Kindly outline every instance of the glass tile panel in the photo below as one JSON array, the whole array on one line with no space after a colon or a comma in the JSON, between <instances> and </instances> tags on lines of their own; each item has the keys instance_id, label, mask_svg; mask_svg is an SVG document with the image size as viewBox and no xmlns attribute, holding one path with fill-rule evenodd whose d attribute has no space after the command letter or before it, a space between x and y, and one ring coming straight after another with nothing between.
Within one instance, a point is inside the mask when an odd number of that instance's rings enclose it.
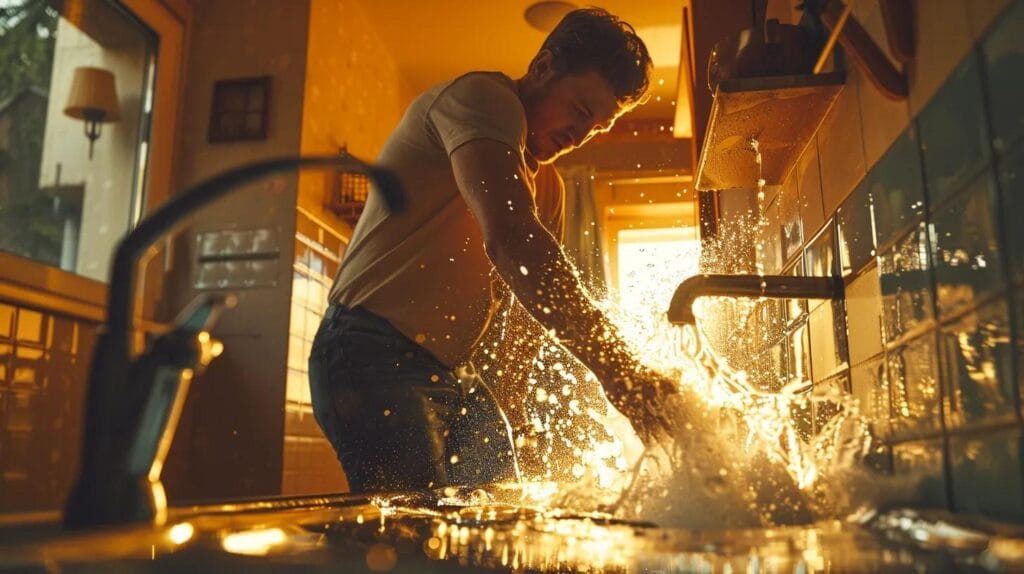
<instances>
[{"instance_id":1,"label":"glass tile panel","mask_svg":"<svg viewBox=\"0 0 1024 574\"><path fill-rule=\"evenodd\" d=\"M1016 419L1016 384L1011 375L1012 348L1009 329L1009 312L1006 301L998 300L941 328L945 389L945 408L947 425L955 427L991 425Z\"/></svg>"},{"instance_id":2,"label":"glass tile panel","mask_svg":"<svg viewBox=\"0 0 1024 574\"><path fill-rule=\"evenodd\" d=\"M868 422L873 436L885 441L890 435L890 393L885 360L881 357L851 368L851 381L852 393L857 400L860 413Z\"/></svg>"},{"instance_id":3,"label":"glass tile panel","mask_svg":"<svg viewBox=\"0 0 1024 574\"><path fill-rule=\"evenodd\" d=\"M806 275L823 277L834 276L837 270L834 260L834 231L830 222L825 228L812 242L805 250L804 261Z\"/></svg>"},{"instance_id":4,"label":"glass tile panel","mask_svg":"<svg viewBox=\"0 0 1024 574\"><path fill-rule=\"evenodd\" d=\"M1004 288L1006 283L999 245L999 233L996 214L997 202L994 182L991 174L986 172L934 215L931 240L935 270L937 303L940 317L947 317L956 312L977 305L987 296Z\"/></svg>"},{"instance_id":5,"label":"glass tile panel","mask_svg":"<svg viewBox=\"0 0 1024 574\"><path fill-rule=\"evenodd\" d=\"M1010 277L1017 284L1024 283L1024 227L1021 223L1021 215L1024 211L1024 145L1020 145L1017 149L998 161L999 169L999 183L1002 193L1003 206L1002 210Z\"/></svg>"},{"instance_id":6,"label":"glass tile panel","mask_svg":"<svg viewBox=\"0 0 1024 574\"><path fill-rule=\"evenodd\" d=\"M933 299L925 224L922 223L908 235L899 241L878 258L883 318L882 325L886 343L893 344L917 330L930 324L934 320Z\"/></svg>"},{"instance_id":7,"label":"glass tile panel","mask_svg":"<svg viewBox=\"0 0 1024 574\"><path fill-rule=\"evenodd\" d=\"M972 51L949 77L918 117L924 163L924 172L931 209L936 210L943 201L972 181L981 169L991 159L991 146L987 129L977 54Z\"/></svg>"},{"instance_id":8,"label":"glass tile panel","mask_svg":"<svg viewBox=\"0 0 1024 574\"><path fill-rule=\"evenodd\" d=\"M1024 108L1021 104L1024 100L1024 84L1021 80L1021 72L1024 68L1024 2L1008 2L1012 5L998 18L998 22L983 41L982 46L988 84L989 107L996 149L1007 149L1019 143L1024 135Z\"/></svg>"},{"instance_id":9,"label":"glass tile panel","mask_svg":"<svg viewBox=\"0 0 1024 574\"><path fill-rule=\"evenodd\" d=\"M857 272L876 256L874 238L874 227L872 211L872 203L867 180L860 184L840 207L836 215L839 244L841 269L844 276Z\"/></svg>"},{"instance_id":10,"label":"glass tile panel","mask_svg":"<svg viewBox=\"0 0 1024 574\"><path fill-rule=\"evenodd\" d=\"M871 170L866 179L870 199L874 215L876 243L879 247L887 246L892 240L910 225L921 218L925 211L923 180L921 169L920 152L915 131L910 127L902 134Z\"/></svg>"},{"instance_id":11,"label":"glass tile panel","mask_svg":"<svg viewBox=\"0 0 1024 574\"><path fill-rule=\"evenodd\" d=\"M948 505L947 486L944 469L944 449L943 438L930 440L901 443L893 445L893 470L895 475L902 478L906 483L911 485L908 500L900 500L901 503L928 508L944 508Z\"/></svg>"},{"instance_id":12,"label":"glass tile panel","mask_svg":"<svg viewBox=\"0 0 1024 574\"><path fill-rule=\"evenodd\" d=\"M1022 481L1022 434L1018 428L979 436L954 436L950 438L951 475L954 511L977 514L1004 520L1021 521L1024 517L1024 485Z\"/></svg>"},{"instance_id":13,"label":"glass tile panel","mask_svg":"<svg viewBox=\"0 0 1024 574\"><path fill-rule=\"evenodd\" d=\"M888 375L891 389L892 419L892 435L895 440L920 437L940 432L942 428L938 358L938 352L935 333L930 333L887 353Z\"/></svg>"}]
</instances>

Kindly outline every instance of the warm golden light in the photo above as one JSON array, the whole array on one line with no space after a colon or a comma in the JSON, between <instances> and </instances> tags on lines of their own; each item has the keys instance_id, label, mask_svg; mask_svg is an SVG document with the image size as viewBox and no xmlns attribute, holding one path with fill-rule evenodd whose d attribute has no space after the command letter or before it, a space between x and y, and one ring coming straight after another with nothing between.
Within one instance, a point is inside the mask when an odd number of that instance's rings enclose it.
<instances>
[{"instance_id":1,"label":"warm golden light","mask_svg":"<svg viewBox=\"0 0 1024 574\"><path fill-rule=\"evenodd\" d=\"M191 540L194 535L195 530L192 524L188 522L184 522L175 525L170 528L168 532L168 537L174 544L179 545L183 544Z\"/></svg>"},{"instance_id":2,"label":"warm golden light","mask_svg":"<svg viewBox=\"0 0 1024 574\"><path fill-rule=\"evenodd\" d=\"M287 539L284 531L279 528L270 528L266 529L258 529L231 533L224 536L221 544L225 551L236 554L259 556L266 555L273 547L283 543Z\"/></svg>"}]
</instances>

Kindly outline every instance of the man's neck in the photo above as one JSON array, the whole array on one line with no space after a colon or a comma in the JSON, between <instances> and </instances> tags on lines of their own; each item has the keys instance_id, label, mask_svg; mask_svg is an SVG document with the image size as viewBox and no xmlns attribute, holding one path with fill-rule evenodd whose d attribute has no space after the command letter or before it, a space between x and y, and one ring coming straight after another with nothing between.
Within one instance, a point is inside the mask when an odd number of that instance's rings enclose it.
<instances>
[{"instance_id":1,"label":"man's neck","mask_svg":"<svg viewBox=\"0 0 1024 574\"><path fill-rule=\"evenodd\" d=\"M525 76L515 80L514 79L517 95L524 109L527 110L528 97L526 93L527 88ZM540 168L540 163L532 154L527 147L523 155L528 169L532 175L536 175ZM529 130L529 125L527 122L527 130Z\"/></svg>"}]
</instances>

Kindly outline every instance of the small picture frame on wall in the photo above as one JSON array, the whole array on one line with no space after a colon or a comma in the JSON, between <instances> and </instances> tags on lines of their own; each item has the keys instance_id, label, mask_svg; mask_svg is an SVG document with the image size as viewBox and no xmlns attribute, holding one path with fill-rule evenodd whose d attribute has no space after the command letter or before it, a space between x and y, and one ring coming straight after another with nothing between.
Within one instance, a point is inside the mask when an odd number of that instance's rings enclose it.
<instances>
[{"instance_id":1,"label":"small picture frame on wall","mask_svg":"<svg viewBox=\"0 0 1024 574\"><path fill-rule=\"evenodd\" d=\"M271 81L269 76L218 80L214 86L208 135L208 143L262 140L267 138Z\"/></svg>"}]
</instances>

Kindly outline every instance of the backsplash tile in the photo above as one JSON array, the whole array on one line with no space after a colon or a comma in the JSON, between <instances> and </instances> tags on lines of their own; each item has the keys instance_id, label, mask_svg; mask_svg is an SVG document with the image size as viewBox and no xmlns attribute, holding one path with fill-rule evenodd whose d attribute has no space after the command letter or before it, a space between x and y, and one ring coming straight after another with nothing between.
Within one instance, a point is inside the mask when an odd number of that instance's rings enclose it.
<instances>
[{"instance_id":1,"label":"backsplash tile","mask_svg":"<svg viewBox=\"0 0 1024 574\"><path fill-rule=\"evenodd\" d=\"M808 310L808 304L807 300L801 299L785 299L785 308L788 321L792 322L805 317ZM789 269L782 274L793 276L805 276L804 263L804 259L802 255L796 258Z\"/></svg>"},{"instance_id":2,"label":"backsplash tile","mask_svg":"<svg viewBox=\"0 0 1024 574\"><path fill-rule=\"evenodd\" d=\"M1014 292L1013 300L1013 329L1014 333L1013 350L1012 354L1014 358L1014 372L1017 378L1018 396L1018 405L1020 406L1022 419L1024 419L1024 289L1019 289Z\"/></svg>"},{"instance_id":3,"label":"backsplash tile","mask_svg":"<svg viewBox=\"0 0 1024 574\"><path fill-rule=\"evenodd\" d=\"M891 399L885 359L880 357L852 367L850 373L852 394L858 402L860 413L868 422L873 436L883 441L889 439L891 426Z\"/></svg>"},{"instance_id":4,"label":"backsplash tile","mask_svg":"<svg viewBox=\"0 0 1024 574\"><path fill-rule=\"evenodd\" d=\"M847 363L847 357L845 339L845 321L843 320L842 301L832 301L821 305L810 312L808 322L811 344L811 364L813 379L819 381L834 375L841 365Z\"/></svg>"},{"instance_id":5,"label":"backsplash tile","mask_svg":"<svg viewBox=\"0 0 1024 574\"><path fill-rule=\"evenodd\" d=\"M915 505L928 508L948 508L947 484L944 466L944 438L901 443L893 445L893 473L902 477L910 486L909 500L901 499L901 503Z\"/></svg>"},{"instance_id":6,"label":"backsplash tile","mask_svg":"<svg viewBox=\"0 0 1024 574\"><path fill-rule=\"evenodd\" d=\"M989 109L996 150L1006 150L1020 142L1024 134L1024 108L1021 104L1024 100L1024 84L1021 80L1021 72L1024 68L1024 3L1018 0L998 18L998 22L981 45L985 63L988 83Z\"/></svg>"},{"instance_id":7,"label":"backsplash tile","mask_svg":"<svg viewBox=\"0 0 1024 574\"><path fill-rule=\"evenodd\" d=\"M1010 338L1009 311L1006 300L998 300L941 327L945 419L949 427L978 427L1017 421L1017 386L1012 377L1013 350Z\"/></svg>"},{"instance_id":8,"label":"backsplash tile","mask_svg":"<svg viewBox=\"0 0 1024 574\"><path fill-rule=\"evenodd\" d=\"M814 433L821 433L826 424L839 413L841 404L845 396L849 394L850 383L849 372L845 371L824 381L816 382L813 388L813 394L816 399L812 402L814 417Z\"/></svg>"},{"instance_id":9,"label":"backsplash tile","mask_svg":"<svg viewBox=\"0 0 1024 574\"><path fill-rule=\"evenodd\" d=\"M773 275L778 274L783 267L782 238L782 232L779 195L778 194L766 209L764 215L765 223L758 231L758 239L756 247L758 261L762 267L763 273Z\"/></svg>"},{"instance_id":10,"label":"backsplash tile","mask_svg":"<svg viewBox=\"0 0 1024 574\"><path fill-rule=\"evenodd\" d=\"M80 435L85 376L94 346L96 326L74 318L0 302L0 473L5 477L4 487L0 489L0 513L58 508L66 496L76 469Z\"/></svg>"},{"instance_id":11,"label":"backsplash tile","mask_svg":"<svg viewBox=\"0 0 1024 574\"><path fill-rule=\"evenodd\" d=\"M804 240L803 222L800 213L800 205L796 174L795 169L778 194L776 201L780 203L781 248L784 261L788 261L801 250Z\"/></svg>"},{"instance_id":12,"label":"backsplash tile","mask_svg":"<svg viewBox=\"0 0 1024 574\"><path fill-rule=\"evenodd\" d=\"M838 267L835 258L834 242L835 236L833 227L830 222L810 243L805 250L804 257L804 271L807 276L829 277L837 275ZM816 306L815 302L811 302L811 307Z\"/></svg>"},{"instance_id":13,"label":"backsplash tile","mask_svg":"<svg viewBox=\"0 0 1024 574\"><path fill-rule=\"evenodd\" d=\"M1024 283L1024 225L1020 225L1020 216L1024 209L1024 145L1020 145L1011 153L999 161L999 185L1002 192L1002 202L1003 224L1006 236L1010 276L1016 284Z\"/></svg>"},{"instance_id":14,"label":"backsplash tile","mask_svg":"<svg viewBox=\"0 0 1024 574\"><path fill-rule=\"evenodd\" d=\"M874 230L871 200L866 182L862 182L843 203L836 213L840 267L843 276L847 276L860 269L875 257Z\"/></svg>"},{"instance_id":15,"label":"backsplash tile","mask_svg":"<svg viewBox=\"0 0 1024 574\"><path fill-rule=\"evenodd\" d=\"M874 215L877 245L883 248L915 222L923 216L925 211L924 188L919 147L916 130L912 127L903 132L873 168L866 178L868 190Z\"/></svg>"},{"instance_id":16,"label":"backsplash tile","mask_svg":"<svg viewBox=\"0 0 1024 574\"><path fill-rule=\"evenodd\" d=\"M937 301L940 317L947 317L960 310L980 303L982 299L1003 289L1006 281L999 246L999 235L996 218L997 208L996 191L992 175L987 170L965 190L934 214L932 235Z\"/></svg>"},{"instance_id":17,"label":"backsplash tile","mask_svg":"<svg viewBox=\"0 0 1024 574\"><path fill-rule=\"evenodd\" d=\"M1005 520L1018 521L1024 519L1024 485L1022 481L1022 433L1020 429L1011 429L977 436L955 436L950 438L950 458L952 497L955 511L984 515Z\"/></svg>"},{"instance_id":18,"label":"backsplash tile","mask_svg":"<svg viewBox=\"0 0 1024 574\"><path fill-rule=\"evenodd\" d=\"M921 145L924 161L924 170L929 200L932 212L939 208L941 203L973 179L991 157L991 152L983 102L981 79L977 54L972 51L956 69L918 118Z\"/></svg>"},{"instance_id":19,"label":"backsplash tile","mask_svg":"<svg viewBox=\"0 0 1024 574\"><path fill-rule=\"evenodd\" d=\"M794 410L801 437L811 437L837 409L829 394L852 393L880 451L876 461L864 464L896 475L895 485L913 484L911 497L899 497L900 505L946 508L1024 523L1024 223L1024 29L1024 0L915 0L917 57L908 65L909 101L888 102L854 67L838 103L821 126L771 204L771 237L764 236L766 269L777 266L775 244L786 274L825 276L841 273L846 282L844 302L786 301L776 312L785 315L789 329L782 345L773 338L752 354L768 372L768 387L795 379L814 380L814 400ZM874 35L883 30L876 0L855 7Z\"/></svg>"},{"instance_id":20,"label":"backsplash tile","mask_svg":"<svg viewBox=\"0 0 1024 574\"><path fill-rule=\"evenodd\" d=\"M879 256L878 263L883 312L883 332L886 343L894 343L920 329L931 325L934 319L930 261L928 255L926 228L923 223Z\"/></svg>"},{"instance_id":21,"label":"backsplash tile","mask_svg":"<svg viewBox=\"0 0 1024 574\"><path fill-rule=\"evenodd\" d=\"M797 164L797 179L801 219L803 220L804 236L808 238L814 236L821 227L825 220L822 202L822 191L816 137L809 144L802 154Z\"/></svg>"},{"instance_id":22,"label":"backsplash tile","mask_svg":"<svg viewBox=\"0 0 1024 574\"><path fill-rule=\"evenodd\" d=\"M770 364L769 374L771 379L768 383L767 390L771 392L779 392L785 384L789 382L789 347L788 342L784 341L770 348L768 353L768 357Z\"/></svg>"},{"instance_id":23,"label":"backsplash tile","mask_svg":"<svg viewBox=\"0 0 1024 574\"><path fill-rule=\"evenodd\" d=\"M871 267L847 285L845 290L847 313L849 356L851 365L858 364L882 352L883 346L881 321L882 303L878 271L876 267Z\"/></svg>"},{"instance_id":24,"label":"backsplash tile","mask_svg":"<svg viewBox=\"0 0 1024 574\"><path fill-rule=\"evenodd\" d=\"M942 405L940 399L940 389L938 359L938 351L935 333L929 333L889 352L887 356L888 379L891 391L892 419L892 435L895 440L914 438L935 434L942 431Z\"/></svg>"},{"instance_id":25,"label":"backsplash tile","mask_svg":"<svg viewBox=\"0 0 1024 574\"><path fill-rule=\"evenodd\" d=\"M796 328L789 336L789 352L787 356L789 364L788 371L789 377L791 382L811 381L811 367L809 331L805 322Z\"/></svg>"}]
</instances>

